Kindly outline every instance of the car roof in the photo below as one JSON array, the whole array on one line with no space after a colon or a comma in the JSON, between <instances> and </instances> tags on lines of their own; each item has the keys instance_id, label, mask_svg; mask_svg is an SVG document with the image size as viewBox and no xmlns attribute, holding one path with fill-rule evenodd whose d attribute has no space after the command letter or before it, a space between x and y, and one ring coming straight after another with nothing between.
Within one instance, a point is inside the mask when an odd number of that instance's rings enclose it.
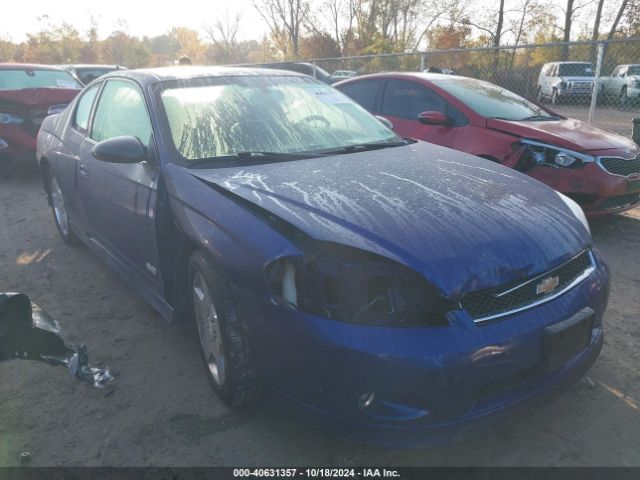
<instances>
[{"instance_id":1,"label":"car roof","mask_svg":"<svg viewBox=\"0 0 640 480\"><path fill-rule=\"evenodd\" d=\"M179 80L188 80L200 78L217 77L236 77L240 76L244 77L259 76L292 76L308 78L308 76L300 73L286 70L282 70L262 68L232 67L204 66L175 66L169 67L149 68L128 70L126 69L113 71L99 78L104 79L117 77L120 78L129 78L137 82L142 85L149 85L164 81Z\"/></svg>"},{"instance_id":2,"label":"car roof","mask_svg":"<svg viewBox=\"0 0 640 480\"><path fill-rule=\"evenodd\" d=\"M439 73L425 72L385 72L381 73L378 73L362 75L345 80L335 84L337 86L344 84L351 83L368 79L404 79L421 80L429 82L433 80L446 80L455 81L460 79L481 81L475 78L458 75L444 75Z\"/></svg>"},{"instance_id":3,"label":"car roof","mask_svg":"<svg viewBox=\"0 0 640 480\"><path fill-rule=\"evenodd\" d=\"M101 68L120 69L124 69L126 68L119 65L94 64L66 64L64 65L60 65L64 68L84 69L85 68L89 69L92 68Z\"/></svg>"},{"instance_id":4,"label":"car roof","mask_svg":"<svg viewBox=\"0 0 640 480\"><path fill-rule=\"evenodd\" d=\"M0 63L0 70L43 70L64 71L64 69L58 66L39 64L13 63Z\"/></svg>"}]
</instances>

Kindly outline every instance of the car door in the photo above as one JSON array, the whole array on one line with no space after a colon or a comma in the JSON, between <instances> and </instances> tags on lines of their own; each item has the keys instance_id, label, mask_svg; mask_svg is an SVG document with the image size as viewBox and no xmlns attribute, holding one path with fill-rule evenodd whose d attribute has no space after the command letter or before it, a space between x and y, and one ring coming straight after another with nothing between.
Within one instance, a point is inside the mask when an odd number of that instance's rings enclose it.
<instances>
[{"instance_id":1,"label":"car door","mask_svg":"<svg viewBox=\"0 0 640 480\"><path fill-rule=\"evenodd\" d=\"M157 161L154 157L155 147L150 117L142 91L136 83L127 79L113 78L105 81L94 110L90 133L86 140L86 148L82 149L79 176L83 183L82 192L86 205L88 232L90 239L108 253L125 271L120 273L130 274L134 282L142 279L158 293L163 285L158 265L157 237L155 231L155 207L159 170ZM127 164L113 163L97 160L91 154L92 147L98 142L120 136L135 136L148 148L148 160L139 163Z\"/></svg>"},{"instance_id":2,"label":"car door","mask_svg":"<svg viewBox=\"0 0 640 480\"><path fill-rule=\"evenodd\" d=\"M389 79L385 83L382 96L380 113L392 122L397 133L406 138L412 138L426 141L449 147L454 147L460 127L468 123L462 114L454 108L444 99L428 87L413 81ZM425 125L419 121L419 114L427 111L444 113L451 121L451 125Z\"/></svg>"},{"instance_id":3,"label":"car door","mask_svg":"<svg viewBox=\"0 0 640 480\"><path fill-rule=\"evenodd\" d=\"M65 204L71 221L81 228L85 228L85 220L84 203L81 196L70 192L79 192L78 177L78 170L81 152L84 145L90 118L90 114L101 85L97 84L82 92L75 103L69 128L64 132L64 139L62 147L56 153L56 157L51 159L57 181L65 195Z\"/></svg>"},{"instance_id":4,"label":"car door","mask_svg":"<svg viewBox=\"0 0 640 480\"><path fill-rule=\"evenodd\" d=\"M543 95L550 97L552 93L555 81L556 73L558 69L558 64L552 64L544 78L543 83Z\"/></svg>"}]
</instances>

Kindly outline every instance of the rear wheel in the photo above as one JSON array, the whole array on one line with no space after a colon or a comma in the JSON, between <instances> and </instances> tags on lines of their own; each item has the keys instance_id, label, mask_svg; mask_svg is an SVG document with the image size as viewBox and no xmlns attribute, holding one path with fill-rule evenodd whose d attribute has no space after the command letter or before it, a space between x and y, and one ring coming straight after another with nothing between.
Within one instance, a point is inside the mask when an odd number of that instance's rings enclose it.
<instances>
[{"instance_id":1,"label":"rear wheel","mask_svg":"<svg viewBox=\"0 0 640 480\"><path fill-rule=\"evenodd\" d=\"M248 325L240 316L232 296L225 274L207 254L197 250L189 261L188 270L192 311L196 325L207 375L210 383L220 398L229 405L236 406L248 403L256 399L258 395L258 381L249 340Z\"/></svg>"},{"instance_id":2,"label":"rear wheel","mask_svg":"<svg viewBox=\"0 0 640 480\"><path fill-rule=\"evenodd\" d=\"M623 87L619 96L619 103L620 107L626 107L628 104L628 97L627 90L626 86L624 87Z\"/></svg>"},{"instance_id":3,"label":"rear wheel","mask_svg":"<svg viewBox=\"0 0 640 480\"><path fill-rule=\"evenodd\" d=\"M65 243L72 245L79 243L76 237L71 230L68 212L62 191L52 170L50 170L48 179L49 191L49 196L55 223L59 233Z\"/></svg>"}]
</instances>

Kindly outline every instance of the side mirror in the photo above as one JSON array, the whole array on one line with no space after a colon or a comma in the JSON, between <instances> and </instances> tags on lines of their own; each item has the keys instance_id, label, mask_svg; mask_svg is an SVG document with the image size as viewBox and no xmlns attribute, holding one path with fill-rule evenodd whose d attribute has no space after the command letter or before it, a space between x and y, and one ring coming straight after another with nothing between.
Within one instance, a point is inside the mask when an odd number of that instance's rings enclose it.
<instances>
[{"instance_id":1,"label":"side mirror","mask_svg":"<svg viewBox=\"0 0 640 480\"><path fill-rule=\"evenodd\" d=\"M444 113L435 111L427 111L419 114L418 119L422 124L429 125L438 125L447 126L451 124L450 120Z\"/></svg>"},{"instance_id":2,"label":"side mirror","mask_svg":"<svg viewBox=\"0 0 640 480\"><path fill-rule=\"evenodd\" d=\"M391 130L394 130L394 126L392 122L388 119L384 117L379 115L375 115L375 118L379 120L382 123L388 128Z\"/></svg>"},{"instance_id":3,"label":"side mirror","mask_svg":"<svg viewBox=\"0 0 640 480\"><path fill-rule=\"evenodd\" d=\"M104 140L96 144L92 150L92 155L97 159L105 162L126 164L137 163L147 159L147 149L137 137L131 136L120 136Z\"/></svg>"}]
</instances>

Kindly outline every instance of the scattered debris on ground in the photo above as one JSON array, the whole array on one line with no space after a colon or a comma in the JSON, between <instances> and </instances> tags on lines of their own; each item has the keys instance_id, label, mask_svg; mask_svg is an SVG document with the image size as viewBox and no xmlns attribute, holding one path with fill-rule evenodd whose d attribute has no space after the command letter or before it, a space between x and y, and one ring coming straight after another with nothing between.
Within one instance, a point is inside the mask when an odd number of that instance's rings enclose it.
<instances>
[{"instance_id":1,"label":"scattered debris on ground","mask_svg":"<svg viewBox=\"0 0 640 480\"><path fill-rule=\"evenodd\" d=\"M59 324L37 305L31 302L28 296L18 293L0 293L0 361L14 359L19 359L41 361L54 365L63 365L67 367L72 377L78 378L98 388L104 388L113 378L107 366L90 367L88 359L88 351L86 345L76 345L68 346L62 338Z\"/></svg>"}]
</instances>

